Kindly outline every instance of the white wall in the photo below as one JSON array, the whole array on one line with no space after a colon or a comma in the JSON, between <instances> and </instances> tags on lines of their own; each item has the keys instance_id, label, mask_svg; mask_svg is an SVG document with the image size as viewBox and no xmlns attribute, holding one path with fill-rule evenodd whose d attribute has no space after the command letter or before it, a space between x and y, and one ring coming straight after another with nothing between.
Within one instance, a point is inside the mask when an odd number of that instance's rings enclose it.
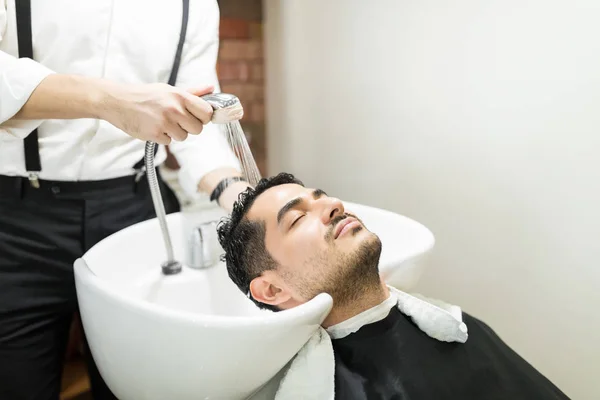
<instances>
[{"instance_id":1,"label":"white wall","mask_svg":"<svg viewBox=\"0 0 600 400\"><path fill-rule=\"evenodd\" d=\"M467 311L487 321L515 349L574 399L600 399L600 312L594 307L600 304L600 126L600 0L516 0L410 1L402 0L265 0L269 155L269 174L283 170L295 173L309 185L318 186L346 200L366 203L399 212L426 224L437 237L432 265L419 290L461 304Z\"/></svg>"}]
</instances>

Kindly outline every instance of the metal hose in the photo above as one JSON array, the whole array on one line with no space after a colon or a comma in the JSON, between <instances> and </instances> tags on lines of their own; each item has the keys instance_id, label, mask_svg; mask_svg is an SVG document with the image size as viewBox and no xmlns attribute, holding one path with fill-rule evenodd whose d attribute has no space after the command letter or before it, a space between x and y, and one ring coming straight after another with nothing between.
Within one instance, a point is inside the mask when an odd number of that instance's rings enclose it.
<instances>
[{"instance_id":1,"label":"metal hose","mask_svg":"<svg viewBox=\"0 0 600 400\"><path fill-rule=\"evenodd\" d=\"M154 164L154 154L156 143L150 142L146 142L144 159L146 172L152 198L154 207L160 226L167 254L167 260L161 266L162 270L165 275L171 275L180 272L182 268L182 264L174 258L174 253L166 219L166 214L164 204L162 198Z\"/></svg>"}]
</instances>

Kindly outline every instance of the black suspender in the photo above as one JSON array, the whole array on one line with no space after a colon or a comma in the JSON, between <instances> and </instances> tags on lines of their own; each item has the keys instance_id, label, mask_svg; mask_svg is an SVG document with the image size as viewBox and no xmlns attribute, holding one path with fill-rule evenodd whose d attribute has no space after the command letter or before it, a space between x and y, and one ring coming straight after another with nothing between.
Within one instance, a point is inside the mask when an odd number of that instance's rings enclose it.
<instances>
[{"instance_id":1,"label":"black suspender","mask_svg":"<svg viewBox=\"0 0 600 400\"><path fill-rule=\"evenodd\" d=\"M15 0L17 29L18 33L18 47L19 57L25 57L33 59L30 0ZM24 139L25 159L26 169L33 187L39 187L39 183L37 179L37 175L41 170L41 164L39 154L38 132L37 128Z\"/></svg>"},{"instance_id":2,"label":"black suspender","mask_svg":"<svg viewBox=\"0 0 600 400\"><path fill-rule=\"evenodd\" d=\"M31 9L30 0L15 0L18 40L18 47L19 57L33 58L31 19ZM42 170L39 154L38 132L35 128L24 140L25 161L26 167L32 186L39 187L39 183L37 180L38 173ZM182 0L183 9L182 16L182 20L179 41L168 83L175 86L180 65L183 47L185 41L187 29L189 13L189 0ZM143 158L135 164L133 168L137 170L142 170L144 165L144 160ZM155 154L158 149L155 145Z\"/></svg>"},{"instance_id":3,"label":"black suspender","mask_svg":"<svg viewBox=\"0 0 600 400\"><path fill-rule=\"evenodd\" d=\"M167 83L174 86L176 82L180 64L183 46L185 41L187 29L189 12L189 0L182 0L183 4L182 20L179 40L173 64L170 76ZM138 175L135 180L139 180L140 174L145 171L145 167L144 156L134 166L133 168L138 171ZM160 146L157 143L154 148L154 155L156 155Z\"/></svg>"},{"instance_id":4,"label":"black suspender","mask_svg":"<svg viewBox=\"0 0 600 400\"><path fill-rule=\"evenodd\" d=\"M189 8L189 0L183 0L182 3L183 8L181 25L180 36L174 60L170 76L167 84L174 86L176 82L180 64L182 53L183 46L186 38L187 28L188 24Z\"/></svg>"}]
</instances>

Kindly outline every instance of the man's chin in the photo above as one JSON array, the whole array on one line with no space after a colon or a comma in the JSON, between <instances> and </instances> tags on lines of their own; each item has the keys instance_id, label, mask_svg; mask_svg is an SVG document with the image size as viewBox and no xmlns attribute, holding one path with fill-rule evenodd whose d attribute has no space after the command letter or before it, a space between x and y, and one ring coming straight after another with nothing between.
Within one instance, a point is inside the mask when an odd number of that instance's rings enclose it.
<instances>
[{"instance_id":1,"label":"man's chin","mask_svg":"<svg viewBox=\"0 0 600 400\"><path fill-rule=\"evenodd\" d=\"M354 236L359 240L361 246L368 246L381 247L381 242L379 237L374 233L368 230L363 226L358 227L360 228L355 228L357 232L353 232Z\"/></svg>"},{"instance_id":2,"label":"man's chin","mask_svg":"<svg viewBox=\"0 0 600 400\"><path fill-rule=\"evenodd\" d=\"M358 252L358 256L362 259L365 264L375 264L378 271L379 260L381 255L382 247L381 241L379 237L375 234L365 229L365 234Z\"/></svg>"},{"instance_id":3,"label":"man's chin","mask_svg":"<svg viewBox=\"0 0 600 400\"><path fill-rule=\"evenodd\" d=\"M353 257L360 257L359 255L365 253L365 247L377 246L379 241L378 236L369 231L363 226L359 226L347 233L346 237L338 239L338 245L343 252Z\"/></svg>"},{"instance_id":4,"label":"man's chin","mask_svg":"<svg viewBox=\"0 0 600 400\"><path fill-rule=\"evenodd\" d=\"M381 286L381 279L379 273L379 260L381 249L381 243L379 239L376 235L369 232L360 244L350 259L337 270L335 275L329 280L330 286L326 292L330 293L334 300L334 305L341 306L358 300L365 294Z\"/></svg>"},{"instance_id":5,"label":"man's chin","mask_svg":"<svg viewBox=\"0 0 600 400\"><path fill-rule=\"evenodd\" d=\"M381 254L381 241L377 235L363 228L361 231L356 233L355 239L351 245L352 249L349 252L350 257L346 265L348 273L352 274L357 273L351 271L363 271L358 273L378 274L379 259Z\"/></svg>"}]
</instances>

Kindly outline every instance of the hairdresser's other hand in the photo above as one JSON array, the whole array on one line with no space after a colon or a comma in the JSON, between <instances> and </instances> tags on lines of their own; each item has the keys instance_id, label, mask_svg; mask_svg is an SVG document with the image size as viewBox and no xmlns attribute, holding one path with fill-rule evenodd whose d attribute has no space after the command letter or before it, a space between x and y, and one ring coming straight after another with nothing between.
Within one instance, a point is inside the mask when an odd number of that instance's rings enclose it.
<instances>
[{"instance_id":1,"label":"hairdresser's other hand","mask_svg":"<svg viewBox=\"0 0 600 400\"><path fill-rule=\"evenodd\" d=\"M222 167L211 171L204 175L198 186L198 191L204 193L211 194L213 191L222 180L226 178L241 176L241 172L234 168L226 167ZM220 207L229 213L232 213L234 202L238 200L239 194L251 186L246 181L239 181L231 184L225 189L217 200Z\"/></svg>"},{"instance_id":2,"label":"hairdresser's other hand","mask_svg":"<svg viewBox=\"0 0 600 400\"><path fill-rule=\"evenodd\" d=\"M100 114L101 118L109 122L133 137L146 141L150 141L167 146L172 140L179 141L185 140L190 133L196 135L201 133L205 124L209 123L212 117L213 109L208 103L199 97L213 92L213 86L207 86L186 90L166 84L156 84L128 85L112 85L106 89L107 96Z\"/></svg>"}]
</instances>

